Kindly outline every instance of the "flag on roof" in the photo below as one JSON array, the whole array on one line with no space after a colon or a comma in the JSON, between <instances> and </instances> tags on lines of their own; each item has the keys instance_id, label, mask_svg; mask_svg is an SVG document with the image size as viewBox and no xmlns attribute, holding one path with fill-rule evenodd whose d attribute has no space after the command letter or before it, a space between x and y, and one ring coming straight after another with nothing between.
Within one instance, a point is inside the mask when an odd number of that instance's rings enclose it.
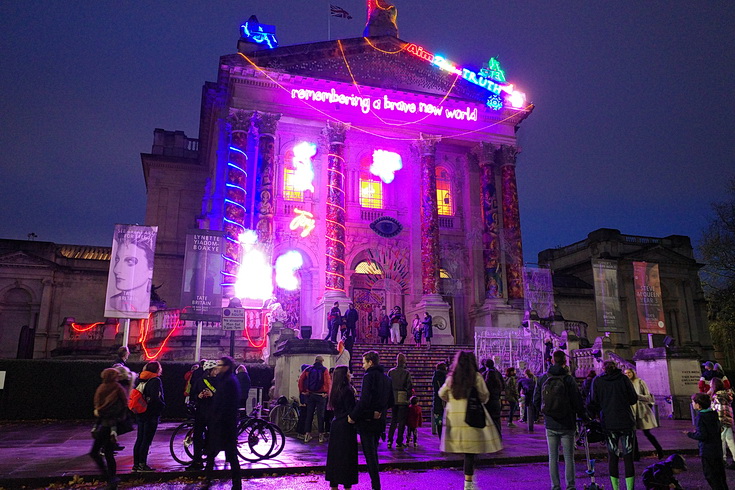
<instances>
[{"instance_id":1,"label":"flag on roof","mask_svg":"<svg viewBox=\"0 0 735 490\"><path fill-rule=\"evenodd\" d=\"M331 16L342 18L351 19L353 18L346 10L340 7L334 5L330 5L330 8Z\"/></svg>"}]
</instances>

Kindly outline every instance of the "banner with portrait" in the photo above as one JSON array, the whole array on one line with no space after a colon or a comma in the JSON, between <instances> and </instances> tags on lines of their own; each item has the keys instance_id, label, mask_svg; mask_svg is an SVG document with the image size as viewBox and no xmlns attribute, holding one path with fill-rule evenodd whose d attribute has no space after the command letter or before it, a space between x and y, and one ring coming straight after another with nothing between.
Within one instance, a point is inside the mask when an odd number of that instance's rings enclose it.
<instances>
[{"instance_id":1,"label":"banner with portrait","mask_svg":"<svg viewBox=\"0 0 735 490\"><path fill-rule=\"evenodd\" d=\"M554 312L554 299L552 278L550 269L545 268L527 267L523 267L524 281L525 307L527 311L535 310L540 318L548 318L552 316Z\"/></svg>"},{"instance_id":2,"label":"banner with portrait","mask_svg":"<svg viewBox=\"0 0 735 490\"><path fill-rule=\"evenodd\" d=\"M222 297L221 274L223 262L224 238L222 231L206 230L190 230L187 234L182 285L180 318L184 320L220 322L221 316Z\"/></svg>"},{"instance_id":3,"label":"banner with portrait","mask_svg":"<svg viewBox=\"0 0 735 490\"><path fill-rule=\"evenodd\" d=\"M115 228L112 245L110 266L108 274L108 280L104 316L111 318L118 318L141 319L148 318L149 314L155 250L158 226L125 225L117 224Z\"/></svg>"},{"instance_id":4,"label":"banner with portrait","mask_svg":"<svg viewBox=\"0 0 735 490\"><path fill-rule=\"evenodd\" d=\"M619 292L617 262L615 261L596 259L592 261L597 323L597 330L600 332L624 332L625 330L619 296Z\"/></svg>"},{"instance_id":5,"label":"banner with portrait","mask_svg":"<svg viewBox=\"0 0 735 490\"><path fill-rule=\"evenodd\" d=\"M642 262L633 262L634 272L634 286L639 324L639 329L641 334L666 334L666 328L665 326L658 264Z\"/></svg>"}]
</instances>

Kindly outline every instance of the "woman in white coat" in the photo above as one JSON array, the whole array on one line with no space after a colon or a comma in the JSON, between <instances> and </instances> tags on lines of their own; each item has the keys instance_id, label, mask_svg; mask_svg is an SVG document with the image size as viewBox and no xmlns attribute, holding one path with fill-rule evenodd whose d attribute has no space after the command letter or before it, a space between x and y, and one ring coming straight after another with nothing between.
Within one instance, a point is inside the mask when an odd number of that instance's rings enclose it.
<instances>
[{"instance_id":1,"label":"woman in white coat","mask_svg":"<svg viewBox=\"0 0 735 490\"><path fill-rule=\"evenodd\" d=\"M655 448L658 459L663 459L664 456L663 449L655 437L651 432L651 429L659 427L652 409L654 402L654 398L643 379L639 378L633 368L629 368L624 371L631 381L638 396L638 402L632 407L636 422L636 428L642 430L645 436ZM635 438L634 461L640 460L637 437Z\"/></svg>"},{"instance_id":2,"label":"woman in white coat","mask_svg":"<svg viewBox=\"0 0 735 490\"><path fill-rule=\"evenodd\" d=\"M498 451L503 448L496 427L485 410L485 428L475 428L468 425L465 421L468 398L471 390L474 386L478 392L480 401L483 405L489 400L489 393L482 377L477 370L477 365L474 353L470 351L460 351L456 355L449 374L445 382L438 392L439 397L447 402L444 414L443 429L441 437L440 450L449 453L459 453L464 454L464 490L473 490L477 488L474 482L474 470L475 458L477 454L490 453Z\"/></svg>"}]
</instances>

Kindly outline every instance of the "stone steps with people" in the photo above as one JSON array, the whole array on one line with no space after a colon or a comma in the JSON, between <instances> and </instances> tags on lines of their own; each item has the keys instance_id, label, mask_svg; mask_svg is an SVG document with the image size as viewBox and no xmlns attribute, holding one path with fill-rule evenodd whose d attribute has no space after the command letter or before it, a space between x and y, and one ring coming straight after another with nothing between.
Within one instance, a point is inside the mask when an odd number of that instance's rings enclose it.
<instances>
[{"instance_id":1,"label":"stone steps with people","mask_svg":"<svg viewBox=\"0 0 735 490\"><path fill-rule=\"evenodd\" d=\"M364 353L373 350L379 353L381 364L387 373L389 369L395 367L397 354L402 353L407 357L407 369L411 374L414 387L414 395L419 398L419 404L422 409L424 423L430 423L431 407L433 396L433 391L431 382L434 374L436 365L440 362L446 362L449 368L456 353L461 350L475 350L472 345L432 345L430 350L427 350L425 345L418 347L407 339L405 344L366 344L356 343L353 350L351 362L355 387L359 390L364 372L362 365L362 357Z\"/></svg>"}]
</instances>

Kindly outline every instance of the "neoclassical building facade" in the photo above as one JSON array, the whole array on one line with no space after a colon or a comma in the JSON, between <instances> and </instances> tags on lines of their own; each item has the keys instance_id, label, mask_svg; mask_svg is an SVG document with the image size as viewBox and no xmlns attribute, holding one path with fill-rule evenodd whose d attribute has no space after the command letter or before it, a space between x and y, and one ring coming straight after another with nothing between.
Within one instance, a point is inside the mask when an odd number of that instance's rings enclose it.
<instances>
[{"instance_id":1,"label":"neoclassical building facade","mask_svg":"<svg viewBox=\"0 0 735 490\"><path fill-rule=\"evenodd\" d=\"M192 140L182 133L156 129L151 153L142 155L148 198L146 224L159 226L153 282L170 307L179 308L186 232L193 228L221 231L225 237L222 273L224 303L237 294L236 282L243 274L244 232L250 229L271 267L286 253L297 252L302 265L294 271L299 286L291 291L273 283L273 295L294 325L312 325L315 337L324 335L327 313L336 300L343 311L349 301L360 311L359 337L374 342L383 309L400 306L409 319L431 312L440 343L471 343L476 329L518 325L523 316L522 243L515 168L520 156L515 133L533 108L509 82L495 58L478 70L464 68L383 30L373 29L370 36L275 48L247 34L260 25L253 17L243 27L237 53L220 57L217 81L204 84L199 137ZM252 274L246 280L271 287Z\"/></svg>"}]
</instances>

